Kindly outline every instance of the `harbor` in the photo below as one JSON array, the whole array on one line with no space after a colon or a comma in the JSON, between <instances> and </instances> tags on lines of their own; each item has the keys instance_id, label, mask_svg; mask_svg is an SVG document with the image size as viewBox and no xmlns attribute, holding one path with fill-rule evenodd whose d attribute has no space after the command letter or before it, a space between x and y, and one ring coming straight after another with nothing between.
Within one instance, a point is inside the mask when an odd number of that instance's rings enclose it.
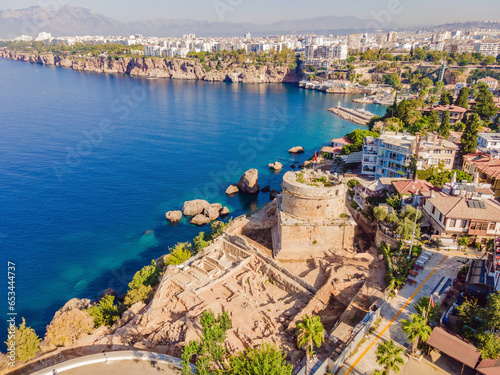
<instances>
[{"instance_id":1,"label":"harbor","mask_svg":"<svg viewBox=\"0 0 500 375\"><path fill-rule=\"evenodd\" d=\"M335 107L329 108L329 111L344 119L352 122L359 125L364 125L366 126L369 122L375 115L372 113L363 109L352 109L344 107L339 106Z\"/></svg>"}]
</instances>

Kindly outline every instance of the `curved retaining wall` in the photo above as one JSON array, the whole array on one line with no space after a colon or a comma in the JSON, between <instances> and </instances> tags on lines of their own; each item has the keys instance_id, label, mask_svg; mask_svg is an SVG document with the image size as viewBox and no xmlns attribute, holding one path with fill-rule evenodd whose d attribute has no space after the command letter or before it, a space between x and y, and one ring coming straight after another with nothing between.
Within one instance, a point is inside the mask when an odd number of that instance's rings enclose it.
<instances>
[{"instance_id":1,"label":"curved retaining wall","mask_svg":"<svg viewBox=\"0 0 500 375\"><path fill-rule=\"evenodd\" d=\"M63 373L72 369L84 367L88 365L103 364L107 364L114 361L150 361L169 366L177 373L181 370L181 359L158 353L136 350L131 350L129 351L118 351L95 354L82 357L63 362L61 363L33 373L32 375L52 375L55 373L65 374Z\"/></svg>"}]
</instances>

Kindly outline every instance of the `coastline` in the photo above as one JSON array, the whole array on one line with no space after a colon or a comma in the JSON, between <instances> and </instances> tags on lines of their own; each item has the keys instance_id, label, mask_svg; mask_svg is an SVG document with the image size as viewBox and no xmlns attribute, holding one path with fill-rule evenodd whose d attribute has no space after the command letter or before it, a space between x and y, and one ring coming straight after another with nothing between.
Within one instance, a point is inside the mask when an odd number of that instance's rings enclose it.
<instances>
[{"instance_id":1,"label":"coastline","mask_svg":"<svg viewBox=\"0 0 500 375\"><path fill-rule=\"evenodd\" d=\"M129 75L133 77L182 79L187 80L200 80L212 82L255 83L298 83L301 77L297 69L291 70L287 66L265 65L258 67L252 65L245 67L228 64L223 66L220 70L214 69L207 70L205 65L193 59L142 57L91 57L63 56L50 53L29 53L13 51L3 48L0 52L0 57L7 59L45 65L59 66L69 68L74 70L101 73L111 73Z\"/></svg>"}]
</instances>

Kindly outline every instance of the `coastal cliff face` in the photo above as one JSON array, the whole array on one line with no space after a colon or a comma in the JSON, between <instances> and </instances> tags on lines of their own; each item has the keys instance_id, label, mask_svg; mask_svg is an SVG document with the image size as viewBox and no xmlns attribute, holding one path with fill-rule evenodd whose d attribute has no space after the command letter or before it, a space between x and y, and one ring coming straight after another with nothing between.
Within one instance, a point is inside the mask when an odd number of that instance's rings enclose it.
<instances>
[{"instance_id":1,"label":"coastal cliff face","mask_svg":"<svg viewBox=\"0 0 500 375\"><path fill-rule=\"evenodd\" d=\"M137 77L185 79L212 81L222 81L248 83L271 83L290 82L297 83L300 79L300 74L295 70L291 70L286 66L262 66L258 68L254 66L247 67L228 65L222 65L218 71L215 62L210 62L206 65L210 70L205 69L205 66L196 60L178 59L150 58L146 57L132 58L128 57L120 58L92 57L61 56L50 53L28 53L5 50L0 50L0 57L37 64L60 66L74 69L74 70L104 73L113 73L126 74Z\"/></svg>"}]
</instances>

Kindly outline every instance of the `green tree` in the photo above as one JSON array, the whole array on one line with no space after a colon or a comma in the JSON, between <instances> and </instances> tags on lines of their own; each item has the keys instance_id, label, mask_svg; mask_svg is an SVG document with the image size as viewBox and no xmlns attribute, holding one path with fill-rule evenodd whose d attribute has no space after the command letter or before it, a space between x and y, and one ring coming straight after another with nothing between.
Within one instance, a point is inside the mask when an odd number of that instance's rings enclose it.
<instances>
[{"instance_id":1,"label":"green tree","mask_svg":"<svg viewBox=\"0 0 500 375\"><path fill-rule=\"evenodd\" d=\"M305 373L309 375L309 363L310 359L314 354L314 346L319 348L325 340L325 330L319 316L315 316L309 317L307 314L303 316L301 321L297 322L296 327L297 340L297 344L299 348L304 348L306 353L306 358Z\"/></svg>"},{"instance_id":2,"label":"green tree","mask_svg":"<svg viewBox=\"0 0 500 375\"><path fill-rule=\"evenodd\" d=\"M481 353L481 359L498 359L500 355L500 338L491 333L480 333L476 335L477 346Z\"/></svg>"},{"instance_id":3,"label":"green tree","mask_svg":"<svg viewBox=\"0 0 500 375\"><path fill-rule=\"evenodd\" d=\"M223 368L223 362L226 355L226 351L223 344L226 339L226 332L231 328L232 323L227 312L224 312L216 317L212 311L202 311L201 323L203 328L203 333L201 339L189 342L184 348L181 356L182 360L182 375L189 375L193 374L190 364L190 361L193 355L196 356L196 362L197 374L202 375L213 375L217 374L216 368Z\"/></svg>"},{"instance_id":4,"label":"green tree","mask_svg":"<svg viewBox=\"0 0 500 375\"><path fill-rule=\"evenodd\" d=\"M102 325L108 326L109 327L115 323L120 318L121 314L117 306L114 302L115 300L115 296L107 295L100 300L97 304L91 307L87 310L94 320L94 325L96 328Z\"/></svg>"},{"instance_id":5,"label":"green tree","mask_svg":"<svg viewBox=\"0 0 500 375\"><path fill-rule=\"evenodd\" d=\"M375 207L373 211L374 216L376 219L376 220L381 222L384 221L388 214L387 210L383 208L379 207Z\"/></svg>"},{"instance_id":6,"label":"green tree","mask_svg":"<svg viewBox=\"0 0 500 375\"><path fill-rule=\"evenodd\" d=\"M449 125L450 119L450 114L448 109L443 116L443 119L440 126L439 125L438 133L446 139L449 137L450 131L450 123Z\"/></svg>"},{"instance_id":7,"label":"green tree","mask_svg":"<svg viewBox=\"0 0 500 375\"><path fill-rule=\"evenodd\" d=\"M165 265L179 265L183 263L190 258L191 258L192 254L190 250L191 245L187 241L182 243L177 243L174 248L170 250L170 254L165 257Z\"/></svg>"},{"instance_id":8,"label":"green tree","mask_svg":"<svg viewBox=\"0 0 500 375\"><path fill-rule=\"evenodd\" d=\"M229 359L230 369L226 374L231 375L291 375L294 366L286 363L286 356L277 346L266 343L256 348L250 348L234 356Z\"/></svg>"},{"instance_id":9,"label":"green tree","mask_svg":"<svg viewBox=\"0 0 500 375\"><path fill-rule=\"evenodd\" d=\"M200 232L199 235L193 238L193 245L196 252L206 247L210 244L210 236L208 235L204 232Z\"/></svg>"},{"instance_id":10,"label":"green tree","mask_svg":"<svg viewBox=\"0 0 500 375\"><path fill-rule=\"evenodd\" d=\"M460 91L458 96L455 102L455 105L461 107L465 109L468 109L469 93L469 88L467 87L463 87Z\"/></svg>"},{"instance_id":11,"label":"green tree","mask_svg":"<svg viewBox=\"0 0 500 375\"><path fill-rule=\"evenodd\" d=\"M478 129L481 123L479 115L474 113L469 116L461 140L461 150L463 155L468 154L474 152L477 146Z\"/></svg>"},{"instance_id":12,"label":"green tree","mask_svg":"<svg viewBox=\"0 0 500 375\"><path fill-rule=\"evenodd\" d=\"M408 340L412 343L412 347L411 351L414 353L418 345L420 338L424 343L429 338L432 331L431 327L427 325L427 321L425 317L412 313L410 319L411 320L403 319L401 323L402 325L403 332L407 334Z\"/></svg>"},{"instance_id":13,"label":"green tree","mask_svg":"<svg viewBox=\"0 0 500 375\"><path fill-rule=\"evenodd\" d=\"M492 331L500 329L500 292L496 292L489 295L487 304L488 308L488 317L487 321L489 326Z\"/></svg>"},{"instance_id":14,"label":"green tree","mask_svg":"<svg viewBox=\"0 0 500 375\"><path fill-rule=\"evenodd\" d=\"M485 121L490 122L490 118L497 114L498 110L495 106L493 99L493 95L486 84L480 83L478 86L478 93L475 98L475 103L472 109L474 113L478 114L481 119Z\"/></svg>"},{"instance_id":15,"label":"green tree","mask_svg":"<svg viewBox=\"0 0 500 375\"><path fill-rule=\"evenodd\" d=\"M128 290L124 299L124 305L129 307L139 301L144 302L148 302L152 298L153 294L153 287L150 285L146 285L142 284L135 288L132 288Z\"/></svg>"},{"instance_id":16,"label":"green tree","mask_svg":"<svg viewBox=\"0 0 500 375\"><path fill-rule=\"evenodd\" d=\"M15 332L13 340L6 341L5 343L7 347L11 347L11 342L13 342L15 347L15 356L17 361L25 362L35 357L40 350L39 345L41 340L38 336L33 328L26 326L26 322L24 318L22 318L22 322L19 326L15 328Z\"/></svg>"},{"instance_id":17,"label":"green tree","mask_svg":"<svg viewBox=\"0 0 500 375\"><path fill-rule=\"evenodd\" d=\"M446 105L453 104L453 96L449 91L445 91L441 94L440 101L440 105Z\"/></svg>"},{"instance_id":18,"label":"green tree","mask_svg":"<svg viewBox=\"0 0 500 375\"><path fill-rule=\"evenodd\" d=\"M401 370L401 365L404 365L404 361L402 357L404 353L404 349L399 347L395 344L393 340L389 340L378 344L376 355L377 363L382 366L388 371L393 371L398 374Z\"/></svg>"},{"instance_id":19,"label":"green tree","mask_svg":"<svg viewBox=\"0 0 500 375\"><path fill-rule=\"evenodd\" d=\"M439 116L437 112L438 111L432 110L431 111L428 117L429 119L429 129L427 129L431 132L433 132L437 130L439 125Z\"/></svg>"},{"instance_id":20,"label":"green tree","mask_svg":"<svg viewBox=\"0 0 500 375\"><path fill-rule=\"evenodd\" d=\"M440 316L440 310L439 305L435 302L433 308L430 304L430 297L424 296L417 300L417 302L413 304L413 306L417 314L421 316L427 316L430 322L439 322ZM427 311L430 305L430 312Z\"/></svg>"},{"instance_id":21,"label":"green tree","mask_svg":"<svg viewBox=\"0 0 500 375\"><path fill-rule=\"evenodd\" d=\"M141 285L146 285L146 286L155 284L158 280L161 272L161 268L157 267L154 260L152 260L151 265L145 266L140 270L136 272L132 280L128 285L131 289L139 287Z\"/></svg>"}]
</instances>

